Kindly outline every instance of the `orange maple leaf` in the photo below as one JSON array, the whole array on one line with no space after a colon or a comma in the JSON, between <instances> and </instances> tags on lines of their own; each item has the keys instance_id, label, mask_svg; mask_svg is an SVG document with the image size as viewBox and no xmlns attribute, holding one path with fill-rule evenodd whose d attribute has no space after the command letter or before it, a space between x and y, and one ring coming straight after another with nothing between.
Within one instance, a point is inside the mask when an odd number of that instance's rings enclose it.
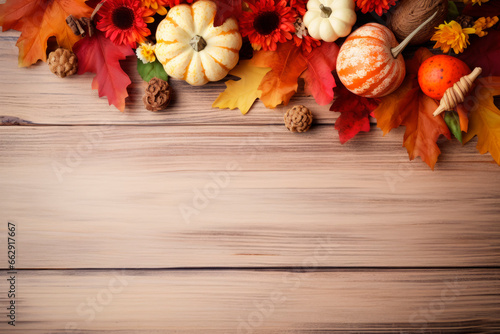
<instances>
[{"instance_id":1,"label":"orange maple leaf","mask_svg":"<svg viewBox=\"0 0 500 334\"><path fill-rule=\"evenodd\" d=\"M478 138L477 148L482 155L488 151L500 166L500 111L495 105L493 96L500 95L500 77L487 77L476 80L477 86L471 95L465 99L463 106L469 111L469 129L464 138L464 144L471 140L476 134Z\"/></svg>"},{"instance_id":2,"label":"orange maple leaf","mask_svg":"<svg viewBox=\"0 0 500 334\"><path fill-rule=\"evenodd\" d=\"M377 119L378 127L382 129L385 135L389 131L402 125L406 127L403 144L406 148L408 152L410 160L412 160L419 156L433 169L441 152L436 142L440 135L445 135L449 140L451 137L450 132L445 122L442 117L434 117L433 113L438 106L437 101L426 96L421 90L418 83L418 69L421 63L431 56L431 52L423 47L416 52L415 57L406 63L407 75L401 87L393 93L380 99L381 102L378 108L374 111L374 115Z\"/></svg>"},{"instance_id":3,"label":"orange maple leaf","mask_svg":"<svg viewBox=\"0 0 500 334\"><path fill-rule=\"evenodd\" d=\"M255 54L251 61L254 66L273 68L263 79L258 89L262 91L260 98L267 108L273 108L282 103L287 105L291 98L296 93L298 86L298 78L307 67L307 60L302 54L301 49L296 46L292 41L278 45L277 51L260 51Z\"/></svg>"},{"instance_id":4,"label":"orange maple leaf","mask_svg":"<svg viewBox=\"0 0 500 334\"><path fill-rule=\"evenodd\" d=\"M460 125L462 133L463 132L467 132L468 130L469 118L469 111L462 105L464 104L459 104L456 108L457 113L459 117Z\"/></svg>"},{"instance_id":5,"label":"orange maple leaf","mask_svg":"<svg viewBox=\"0 0 500 334\"><path fill-rule=\"evenodd\" d=\"M75 18L88 17L91 15L92 9L85 4L85 0L9 0L4 4L0 5L0 26L2 26L2 31L12 29L22 32L16 44L19 49L19 66L25 67L35 63L40 59L46 61L47 57L46 53L47 41L51 36L55 36L58 44L60 46L71 50L73 46L80 38L74 34L66 23L66 18L72 14Z\"/></svg>"}]
</instances>

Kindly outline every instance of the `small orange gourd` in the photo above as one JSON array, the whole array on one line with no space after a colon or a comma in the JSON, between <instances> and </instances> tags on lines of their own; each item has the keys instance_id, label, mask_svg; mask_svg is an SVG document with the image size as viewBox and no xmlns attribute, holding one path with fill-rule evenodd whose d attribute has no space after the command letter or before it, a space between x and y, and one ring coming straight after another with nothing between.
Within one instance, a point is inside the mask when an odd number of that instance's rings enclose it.
<instances>
[{"instance_id":1,"label":"small orange gourd","mask_svg":"<svg viewBox=\"0 0 500 334\"><path fill-rule=\"evenodd\" d=\"M346 88L355 94L360 96L372 98L382 97L391 93L397 89L403 81L406 73L404 59L401 53L415 35L427 24L435 17L437 12L421 25L399 45L393 33L385 26L375 23L369 23L359 28L348 37L341 48L337 60L337 72L340 79Z\"/></svg>"},{"instance_id":2,"label":"small orange gourd","mask_svg":"<svg viewBox=\"0 0 500 334\"><path fill-rule=\"evenodd\" d=\"M434 99L439 100L443 97L447 89L451 87L463 77L471 73L471 71L467 65L458 58L447 55L437 55L429 58L422 63L419 69L418 76L418 81L423 93Z\"/></svg>"}]
</instances>

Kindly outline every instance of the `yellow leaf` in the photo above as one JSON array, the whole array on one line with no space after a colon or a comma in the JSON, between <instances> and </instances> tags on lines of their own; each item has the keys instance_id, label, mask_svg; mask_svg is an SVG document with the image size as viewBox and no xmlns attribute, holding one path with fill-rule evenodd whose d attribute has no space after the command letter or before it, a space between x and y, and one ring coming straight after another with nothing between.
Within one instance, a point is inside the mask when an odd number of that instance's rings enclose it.
<instances>
[{"instance_id":1,"label":"yellow leaf","mask_svg":"<svg viewBox=\"0 0 500 334\"><path fill-rule=\"evenodd\" d=\"M218 96L211 107L225 108L234 109L239 108L243 115L247 113L257 98L260 98L262 91L257 89L264 77L271 69L267 68L258 67L251 65L250 61L246 60L247 61L241 61L239 65L229 72L229 74L242 78L238 81L230 80L226 82L227 89Z\"/></svg>"},{"instance_id":2,"label":"yellow leaf","mask_svg":"<svg viewBox=\"0 0 500 334\"><path fill-rule=\"evenodd\" d=\"M470 141L476 134L478 138L477 148L482 155L488 151L500 166L500 110L494 105L494 96L500 95L500 77L486 77L476 81L477 85L471 96L467 97L464 106L470 111L469 118L469 128L467 133L464 138L464 143Z\"/></svg>"}]
</instances>

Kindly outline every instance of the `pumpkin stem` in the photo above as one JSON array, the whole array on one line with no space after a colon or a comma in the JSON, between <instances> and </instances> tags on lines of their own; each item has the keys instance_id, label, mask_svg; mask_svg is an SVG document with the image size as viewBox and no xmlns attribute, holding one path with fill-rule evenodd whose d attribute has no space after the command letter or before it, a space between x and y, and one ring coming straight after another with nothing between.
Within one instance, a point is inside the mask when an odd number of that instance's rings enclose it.
<instances>
[{"instance_id":1,"label":"pumpkin stem","mask_svg":"<svg viewBox=\"0 0 500 334\"><path fill-rule=\"evenodd\" d=\"M321 11L321 17L326 18L330 17L331 13L332 13L332 9L329 7L325 6L322 4L321 3L319 7Z\"/></svg>"},{"instance_id":2,"label":"pumpkin stem","mask_svg":"<svg viewBox=\"0 0 500 334\"><path fill-rule=\"evenodd\" d=\"M207 42L201 36L197 35L191 39L189 43L192 48L196 51L199 52L203 50L207 46Z\"/></svg>"},{"instance_id":3,"label":"pumpkin stem","mask_svg":"<svg viewBox=\"0 0 500 334\"><path fill-rule=\"evenodd\" d=\"M397 46L396 47L391 49L391 52L394 58L397 58L405 48L418 33L429 23L435 18L438 13L438 11L437 11L418 27L409 35Z\"/></svg>"}]
</instances>

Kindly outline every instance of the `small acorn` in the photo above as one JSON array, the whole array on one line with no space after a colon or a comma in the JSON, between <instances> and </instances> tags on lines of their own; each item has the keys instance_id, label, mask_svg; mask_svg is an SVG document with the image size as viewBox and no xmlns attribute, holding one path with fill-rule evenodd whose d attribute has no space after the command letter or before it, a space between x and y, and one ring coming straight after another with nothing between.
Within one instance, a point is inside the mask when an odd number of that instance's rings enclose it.
<instances>
[{"instance_id":1,"label":"small acorn","mask_svg":"<svg viewBox=\"0 0 500 334\"><path fill-rule=\"evenodd\" d=\"M63 48L59 48L54 51L50 53L47 62L51 71L59 77L62 78L75 74L78 70L78 60L76 55L72 51Z\"/></svg>"}]
</instances>

